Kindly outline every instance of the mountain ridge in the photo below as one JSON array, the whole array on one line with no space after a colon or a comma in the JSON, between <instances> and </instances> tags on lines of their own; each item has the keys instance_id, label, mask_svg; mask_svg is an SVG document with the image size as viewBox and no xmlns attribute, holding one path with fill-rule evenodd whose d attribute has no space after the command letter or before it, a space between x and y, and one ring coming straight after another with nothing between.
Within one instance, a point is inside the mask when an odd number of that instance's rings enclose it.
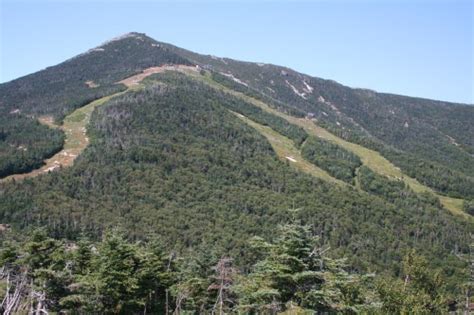
<instances>
[{"instance_id":1,"label":"mountain ridge","mask_svg":"<svg viewBox=\"0 0 474 315\"><path fill-rule=\"evenodd\" d=\"M159 42L142 33L130 32L108 41L84 53L57 65L19 79L0 85L0 107L10 111L21 111L30 115L53 114L59 122L70 111L94 100L125 89L116 83L149 67L171 64L195 65L212 72L215 79L240 90L263 97L273 106L284 112L303 117L309 115L321 125L342 138L375 149L411 176L432 187L453 197L469 196L474 199L474 164L474 125L474 106L408 97L398 95L374 92L366 89L353 89L336 82L302 74L285 67L266 64L239 61L231 59L198 54L166 43ZM459 183L453 180L453 176L462 179ZM448 188L439 178L448 182ZM63 80L57 80L58 76L64 76ZM423 164L421 172L419 165Z\"/></svg>"},{"instance_id":2,"label":"mountain ridge","mask_svg":"<svg viewBox=\"0 0 474 315\"><path fill-rule=\"evenodd\" d=\"M372 93L382 94L394 96L402 96L404 97L422 100L434 101L447 104L467 106L473 106L474 103L467 103L443 100L435 99L413 95L408 95L385 91L378 91L372 88L347 85L334 79L327 79L314 75L301 72L288 67L267 62L251 61L244 61L239 59L217 56L211 54L195 53L190 50L176 46L170 43L156 40L144 33L132 31L114 37L108 40L103 41L102 43L82 53L80 53L57 64L40 69L29 74L25 75L0 83L0 85L11 83L11 82L22 78L48 69L95 51L110 43L122 40L128 38L137 38L144 37L148 40L151 40L157 43L165 45L169 47L205 57L213 58L219 60L224 60L226 59L244 63L257 64L263 66L271 66L281 68L284 70L288 70L310 77L331 82L355 90L359 90L362 92L366 91Z\"/></svg>"},{"instance_id":3,"label":"mountain ridge","mask_svg":"<svg viewBox=\"0 0 474 315\"><path fill-rule=\"evenodd\" d=\"M161 313L165 304L191 312L213 309L214 293L209 291L212 266L224 260L241 273L235 282L258 295L256 301L239 291L240 307L248 307L245 301L251 301L258 310L276 302L281 310L289 309L288 303L320 311L319 305L308 304L301 297L320 303L319 278L321 263L306 259L319 249L324 257L345 257L336 272L353 279L356 274L371 273L368 282L373 277L406 296L405 264L416 253L426 257L426 274L434 274L435 288L419 304L428 309L440 291L456 301L464 301L463 288L469 273L468 258L474 221L471 208L474 194L471 131L472 110L464 106L440 106L435 102L351 89L337 83L301 74L287 68L201 55L133 33L105 43L59 65L0 87L0 175L33 171L25 180L0 181L0 240L8 271L23 270L24 257L34 257L35 249L54 243L59 262L47 266L47 282L42 283L42 271L27 276L48 289L45 305L52 311L76 310L103 313L117 308L107 294L110 281L122 287L131 279L137 284L132 300L123 305L122 313L143 313L144 302L148 311ZM65 153L77 139L76 156L68 165L34 175L39 163L58 151ZM382 310L379 297L388 296L382 290L370 291L361 301L345 303ZM85 238L91 241L89 267L77 272L74 264L81 255ZM274 261L278 270L285 270L297 260L308 266L274 279ZM106 273L117 268L128 271L120 282ZM89 279L102 279L103 287L75 285ZM160 283L160 294L152 298L157 282L166 273L167 283ZM267 302L258 301L260 292L266 297L269 287L274 294ZM303 256L287 255L296 243ZM438 309L447 310L449 299L443 299ZM277 226L289 232L276 237ZM250 282L263 276L270 282ZM144 266L151 266L150 273L142 275ZM384 301L383 308L388 311L391 302ZM152 244L153 252L140 250ZM164 271L165 266L176 265L176 269ZM90 306L89 300L105 303ZM118 226L125 236L116 236ZM419 287L413 288L418 302ZM12 261L19 268L9 270ZM181 305L181 294L188 296Z\"/></svg>"}]
</instances>

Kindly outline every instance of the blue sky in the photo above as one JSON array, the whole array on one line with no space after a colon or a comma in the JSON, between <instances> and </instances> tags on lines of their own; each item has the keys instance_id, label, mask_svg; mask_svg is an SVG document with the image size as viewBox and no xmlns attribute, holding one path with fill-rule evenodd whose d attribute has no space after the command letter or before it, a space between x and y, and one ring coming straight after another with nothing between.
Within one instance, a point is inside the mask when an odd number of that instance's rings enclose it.
<instances>
[{"instance_id":1,"label":"blue sky","mask_svg":"<svg viewBox=\"0 0 474 315\"><path fill-rule=\"evenodd\" d=\"M287 66L304 73L337 81L353 87L371 88L378 91L474 104L473 54L473 1L441 0L357 1L353 0L317 1L140 1L110 0L94 1L48 0L0 0L0 82L5 82L58 63L120 34L132 31L143 32L156 39L198 52L244 60L265 62Z\"/></svg>"}]
</instances>

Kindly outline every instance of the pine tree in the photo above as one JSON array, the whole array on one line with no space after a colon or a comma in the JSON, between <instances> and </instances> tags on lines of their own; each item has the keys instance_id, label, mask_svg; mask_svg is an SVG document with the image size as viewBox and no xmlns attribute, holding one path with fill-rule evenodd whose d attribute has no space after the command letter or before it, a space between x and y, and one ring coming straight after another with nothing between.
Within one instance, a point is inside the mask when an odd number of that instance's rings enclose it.
<instances>
[{"instance_id":1,"label":"pine tree","mask_svg":"<svg viewBox=\"0 0 474 315\"><path fill-rule=\"evenodd\" d=\"M160 313L164 311L166 307L166 299L168 288L174 283L175 269L173 264L172 257L167 257L164 253L161 244L158 240L154 239L149 242L145 247L141 248L139 253L141 262L139 271L137 273L139 289L138 294L145 298L144 310L143 313Z\"/></svg>"},{"instance_id":2,"label":"pine tree","mask_svg":"<svg viewBox=\"0 0 474 315\"><path fill-rule=\"evenodd\" d=\"M85 239L81 239L71 249L70 266L71 264L72 279L71 283L68 287L71 293L61 299L60 303L62 310L66 311L84 313L99 313L104 310L101 297L98 291L99 283L96 276L97 262L97 250L94 244Z\"/></svg>"},{"instance_id":3,"label":"pine tree","mask_svg":"<svg viewBox=\"0 0 474 315\"><path fill-rule=\"evenodd\" d=\"M383 305L383 310L389 313L408 314L416 313L417 314L443 314L447 312L447 299L445 295L445 285L440 272L429 269L425 258L416 254L415 250L410 250L404 257L402 265L402 278L394 281L393 279L382 281L379 285L379 292Z\"/></svg>"},{"instance_id":4,"label":"pine tree","mask_svg":"<svg viewBox=\"0 0 474 315\"><path fill-rule=\"evenodd\" d=\"M116 231L112 231L107 233L98 250L96 275L98 283L98 290L102 298L105 309L108 312L117 314L135 311L144 307L146 297L142 296L138 296L139 288L139 282L138 273L140 266L140 261L136 246L128 243L122 235Z\"/></svg>"},{"instance_id":5,"label":"pine tree","mask_svg":"<svg viewBox=\"0 0 474 315\"><path fill-rule=\"evenodd\" d=\"M317 243L318 239L311 234L310 228L296 222L279 227L278 236L274 243L268 243L260 238L252 239L252 245L264 251L264 258L255 264L252 272L246 277L241 277L237 288L240 298L240 308L245 311L266 312L274 313L297 306L301 310L305 309L315 311L352 313L362 309L367 309L365 293L362 289L360 276L352 275L345 271L345 260L336 260L329 258L326 254L328 248L319 247Z\"/></svg>"},{"instance_id":6,"label":"pine tree","mask_svg":"<svg viewBox=\"0 0 474 315\"><path fill-rule=\"evenodd\" d=\"M198 252L183 258L178 259L177 266L178 271L175 274L175 282L170 289L170 292L174 298L174 308L173 313L177 314L188 311L192 313L194 312L203 313L207 312L212 306L214 301L210 300L208 289L210 285L210 278L208 272L210 268L207 263L206 254Z\"/></svg>"}]
</instances>

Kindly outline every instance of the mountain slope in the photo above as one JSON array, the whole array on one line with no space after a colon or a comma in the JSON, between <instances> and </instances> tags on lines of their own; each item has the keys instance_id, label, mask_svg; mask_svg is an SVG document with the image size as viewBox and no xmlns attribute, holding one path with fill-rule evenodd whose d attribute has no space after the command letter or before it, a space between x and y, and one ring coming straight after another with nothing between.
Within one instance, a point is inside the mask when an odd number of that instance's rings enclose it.
<instances>
[{"instance_id":1,"label":"mountain slope","mask_svg":"<svg viewBox=\"0 0 474 315\"><path fill-rule=\"evenodd\" d=\"M411 176L441 192L456 197L474 198L474 131L474 106L450 103L381 93L368 90L352 89L332 81L308 76L283 67L271 65L236 61L229 59L198 55L191 52L170 47L190 60L216 72L215 76L229 86L252 95L257 94L265 98L277 108L295 115L304 116L310 114L318 123L344 139L364 145L376 150Z\"/></svg>"},{"instance_id":2,"label":"mountain slope","mask_svg":"<svg viewBox=\"0 0 474 315\"><path fill-rule=\"evenodd\" d=\"M321 244L331 246L331 254L347 256L356 270L385 271L397 276L403 251L414 248L429 258L431 267L442 267L453 287L464 277L465 265L457 256L468 253L473 222L471 218L452 215L431 191L410 178L398 182L394 177L411 176L443 193L469 198L473 197L470 132L472 111L466 106L351 89L334 82L310 77L282 67L250 63L199 55L149 38L142 34L132 33L51 68L1 85L0 107L7 111L14 110L31 124L38 115L56 116L60 120L75 109L97 98L123 91L127 88L119 82L146 69L150 75L157 66L170 70L151 75L138 85L98 106L92 111L87 131L90 142L71 167L20 182L0 183L0 223L11 224L15 230L23 231L35 226L47 226L55 236L74 240L84 234L98 238L108 226L122 225L132 239L145 239L150 234L157 234L171 251L182 253L210 251L215 256L232 255L240 268L248 268L251 257L247 241L252 235L272 239L275 226L294 216L311 227L313 233L319 235ZM289 152L297 152L304 163L294 165ZM277 141L289 151L278 151ZM32 132L46 135L47 129ZM417 185L404 185L409 179ZM346 182L334 180L336 175ZM319 142L311 137L325 138ZM432 151L430 144L439 146ZM192 68L192 75L184 74Z\"/></svg>"},{"instance_id":3,"label":"mountain slope","mask_svg":"<svg viewBox=\"0 0 474 315\"><path fill-rule=\"evenodd\" d=\"M470 224L452 216L427 196L405 200L401 207L375 196L321 181L295 171L279 160L266 140L229 111L237 100L184 77L171 74L158 75L159 84L150 83L147 88L119 96L95 110L91 122L91 144L76 161L73 167L20 184L12 184L3 186L0 207L0 220L22 227L40 223L50 226L57 235L72 237L82 232L97 234L107 225L122 224L134 237L143 237L151 231L157 233L171 246L180 250L213 244L213 251L220 253L242 253L241 264L247 260L245 242L249 235L271 236L274 225L288 217L287 208L301 207L301 218L312 226L337 253L348 256L357 268L382 270L395 267L400 247L415 247L433 258L433 263L444 266L447 258L435 258L439 254L452 260L450 249L457 243L459 250L467 250Z\"/></svg>"},{"instance_id":4,"label":"mountain slope","mask_svg":"<svg viewBox=\"0 0 474 315\"><path fill-rule=\"evenodd\" d=\"M4 110L0 109L0 179L12 174L27 172L41 166L44 158L52 155L62 148L64 140L63 134L58 130L51 129L40 123L22 115Z\"/></svg>"},{"instance_id":5,"label":"mountain slope","mask_svg":"<svg viewBox=\"0 0 474 315\"><path fill-rule=\"evenodd\" d=\"M31 125L34 118L41 117L48 121L55 119L60 123L64 117L75 109L79 108L95 100L126 89L124 85L116 83L121 80L152 66L156 66L170 63L189 64L186 60L171 52L165 47L148 37L135 33L130 33L114 39L60 64L0 85L0 114L6 122L2 124L2 134L13 134L17 125L24 121L30 121ZM62 137L59 132L50 129L38 127L35 131L36 135L23 137L21 143L11 137L0 137L0 171L1 177L23 172L28 172L42 165L42 160L50 158L60 149ZM53 133L56 138L54 144L38 141L32 146L32 139L51 139ZM20 146L26 151L21 155L11 148Z\"/></svg>"},{"instance_id":6,"label":"mountain slope","mask_svg":"<svg viewBox=\"0 0 474 315\"><path fill-rule=\"evenodd\" d=\"M115 83L121 80L152 66L157 66L169 63L188 64L186 60L173 53L150 38L136 33L130 33L114 39L84 53L57 65L7 83L0 85L0 107L11 109L17 109L24 113L31 114L52 114L57 118L61 118L72 110L94 100L125 88Z\"/></svg>"},{"instance_id":7,"label":"mountain slope","mask_svg":"<svg viewBox=\"0 0 474 315\"><path fill-rule=\"evenodd\" d=\"M316 125L312 119L295 117L274 109L264 102L256 98L231 89L217 82L201 71L201 75L197 75L194 67L191 72L183 69L183 73L218 90L239 98L270 114L280 117L287 121L292 125L300 127L306 134L293 139L297 144L301 143L301 139L306 139L301 146L302 152L299 152L281 136L276 136L277 132L266 126L261 126L244 116L244 121L250 122L252 126L267 137L274 147L275 151L285 160L289 160L301 170L327 180L334 181L336 178L327 178L328 175L306 165L313 159L305 153L308 142L313 142L311 136L323 139L327 146L332 147L333 154L319 150L320 156L328 162L324 163L326 170L331 170L333 175L347 173L347 169L340 166L350 161L357 164L361 162L383 176L387 176L397 181L401 180L411 189L419 193L424 192L433 193L432 189L422 184L415 179L408 176L384 157L378 152L357 144L349 142ZM469 217L463 210L463 200L437 194L436 196L447 209L458 215ZM231 108L242 115L254 114L255 110L250 112L241 108ZM354 181L357 181L357 166L353 166L351 172ZM269 125L279 131L282 127ZM338 158L337 155L345 155L347 158ZM300 155L306 155L306 160ZM294 161L295 155L299 158ZM269 123L268 119L265 124Z\"/></svg>"}]
</instances>

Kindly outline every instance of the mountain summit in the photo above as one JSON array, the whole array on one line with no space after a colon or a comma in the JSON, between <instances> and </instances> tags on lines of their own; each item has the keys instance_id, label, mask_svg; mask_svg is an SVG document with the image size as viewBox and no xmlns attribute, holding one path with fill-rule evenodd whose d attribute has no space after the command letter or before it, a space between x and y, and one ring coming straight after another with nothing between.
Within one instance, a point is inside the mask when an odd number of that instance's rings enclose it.
<instances>
[{"instance_id":1,"label":"mountain summit","mask_svg":"<svg viewBox=\"0 0 474 315\"><path fill-rule=\"evenodd\" d=\"M214 75L242 90L257 94L269 101L275 108L299 117L309 116L327 129L349 141L356 141L377 150L383 150L386 157L393 160L400 160L396 164L421 181L456 197L467 196L474 197L473 186L465 176L474 177L473 157L474 151L474 110L472 106L380 93L364 89L353 89L331 81L305 75L284 67L258 63L244 62L220 57L200 55L153 39L142 33L132 32L112 39L99 46L60 64L4 84L0 85L0 106L10 111L20 111L26 114L42 115L46 114L55 116L59 120L72 111L96 99L124 89L117 82L151 67L166 65L193 65L209 71ZM421 166L423 175L419 175L419 166L412 170L410 165L420 165L421 161L430 161ZM438 180L431 175L434 169L442 176ZM456 172L461 181L451 179L452 172ZM407 153L400 156L397 149Z\"/></svg>"},{"instance_id":2,"label":"mountain summit","mask_svg":"<svg viewBox=\"0 0 474 315\"><path fill-rule=\"evenodd\" d=\"M11 296L35 297L35 304L58 312L74 310L84 313L159 313L173 309L194 312L216 312L214 302L221 296L221 309L255 313L291 309L331 312L418 310L442 313L447 310L447 291L452 297L462 294L459 283L464 283L474 221L474 107L465 105L350 88L336 82L306 75L282 66L248 62L200 54L157 41L141 33L127 33L55 66L0 85L0 237L6 236L3 270L15 275ZM369 277L356 277L351 273L376 273L378 283L362 289ZM29 292L15 295L14 290L29 287ZM27 232L39 226L46 229L31 234ZM330 257L346 257L347 262ZM118 225L126 238L116 231Z\"/></svg>"}]
</instances>

